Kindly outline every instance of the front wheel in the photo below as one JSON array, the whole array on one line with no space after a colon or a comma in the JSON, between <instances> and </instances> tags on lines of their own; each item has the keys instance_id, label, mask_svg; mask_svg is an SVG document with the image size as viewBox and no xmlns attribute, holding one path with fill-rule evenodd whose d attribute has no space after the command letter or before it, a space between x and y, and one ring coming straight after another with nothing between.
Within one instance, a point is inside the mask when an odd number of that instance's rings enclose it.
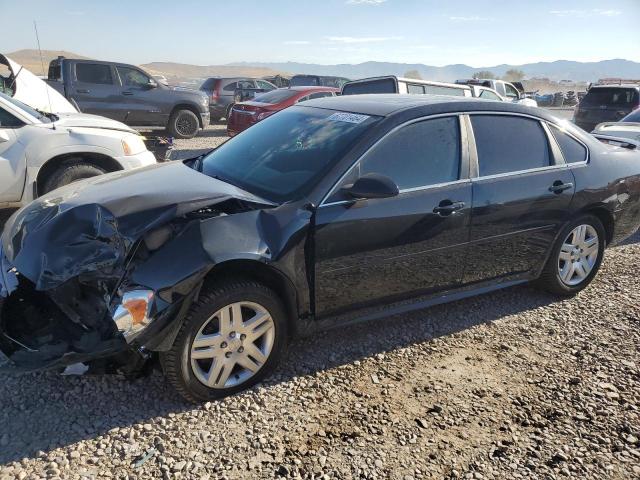
<instances>
[{"instance_id":1,"label":"front wheel","mask_svg":"<svg viewBox=\"0 0 640 480\"><path fill-rule=\"evenodd\" d=\"M199 121L197 115L190 110L177 110L170 117L168 127L167 127L170 134L174 137L180 139L189 139L195 137L199 129Z\"/></svg>"},{"instance_id":2,"label":"front wheel","mask_svg":"<svg viewBox=\"0 0 640 480\"><path fill-rule=\"evenodd\" d=\"M171 349L160 354L161 364L168 380L184 398L193 402L205 401L224 397L246 389L260 381L274 369L284 349L287 338L287 325L284 310L278 296L270 289L262 284L250 281L237 281L214 287L204 294L193 304Z\"/></svg>"},{"instance_id":3,"label":"front wheel","mask_svg":"<svg viewBox=\"0 0 640 480\"><path fill-rule=\"evenodd\" d=\"M56 189L74 182L88 178L104 174L105 170L84 161L80 158L73 158L66 161L61 165L47 178L42 187L42 194L51 192Z\"/></svg>"},{"instance_id":4,"label":"front wheel","mask_svg":"<svg viewBox=\"0 0 640 480\"><path fill-rule=\"evenodd\" d=\"M583 289L593 280L599 268L603 258L606 240L606 233L601 221L593 215L584 215L564 226L558 238L541 276L537 282L539 286L553 293L566 296L571 296Z\"/></svg>"}]
</instances>

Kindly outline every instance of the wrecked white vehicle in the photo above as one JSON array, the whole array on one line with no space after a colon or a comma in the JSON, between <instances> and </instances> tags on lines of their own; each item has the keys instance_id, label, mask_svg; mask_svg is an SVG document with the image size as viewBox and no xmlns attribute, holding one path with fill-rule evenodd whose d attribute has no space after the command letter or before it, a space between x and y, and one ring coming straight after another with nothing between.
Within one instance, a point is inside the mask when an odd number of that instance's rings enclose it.
<instances>
[{"instance_id":1,"label":"wrecked white vehicle","mask_svg":"<svg viewBox=\"0 0 640 480\"><path fill-rule=\"evenodd\" d=\"M148 151L140 134L118 122L101 117L77 113L44 114L15 99L0 93L0 208L9 208L23 205L43 194L78 180L120 170L127 170L156 163L154 155Z\"/></svg>"}]
</instances>

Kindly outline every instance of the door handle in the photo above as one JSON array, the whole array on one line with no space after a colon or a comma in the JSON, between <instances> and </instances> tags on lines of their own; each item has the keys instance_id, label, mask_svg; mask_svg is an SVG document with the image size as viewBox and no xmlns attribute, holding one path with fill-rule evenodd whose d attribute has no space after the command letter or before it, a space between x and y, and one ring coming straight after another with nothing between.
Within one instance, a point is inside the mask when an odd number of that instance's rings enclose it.
<instances>
[{"instance_id":1,"label":"door handle","mask_svg":"<svg viewBox=\"0 0 640 480\"><path fill-rule=\"evenodd\" d=\"M569 183L564 183L561 181L556 181L553 185L549 187L549 191L557 194L561 193L566 190L571 189L574 187L573 183L567 182Z\"/></svg>"},{"instance_id":2,"label":"door handle","mask_svg":"<svg viewBox=\"0 0 640 480\"><path fill-rule=\"evenodd\" d=\"M442 200L439 205L433 209L433 212L441 216L447 216L452 214L456 211L460 210L465 207L465 202L453 202L449 200Z\"/></svg>"},{"instance_id":3,"label":"door handle","mask_svg":"<svg viewBox=\"0 0 640 480\"><path fill-rule=\"evenodd\" d=\"M90 90L86 89L77 89L77 93L87 94L90 93Z\"/></svg>"},{"instance_id":4,"label":"door handle","mask_svg":"<svg viewBox=\"0 0 640 480\"><path fill-rule=\"evenodd\" d=\"M133 92L131 91L124 91L123 90L122 95L126 95L129 96L133 95Z\"/></svg>"}]
</instances>

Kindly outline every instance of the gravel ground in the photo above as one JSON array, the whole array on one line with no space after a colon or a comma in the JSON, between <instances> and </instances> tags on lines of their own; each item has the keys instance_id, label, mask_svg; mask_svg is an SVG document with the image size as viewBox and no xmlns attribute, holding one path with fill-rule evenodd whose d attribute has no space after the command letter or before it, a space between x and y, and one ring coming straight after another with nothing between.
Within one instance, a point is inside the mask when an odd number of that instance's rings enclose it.
<instances>
[{"instance_id":1,"label":"gravel ground","mask_svg":"<svg viewBox=\"0 0 640 480\"><path fill-rule=\"evenodd\" d=\"M640 478L640 282L635 261L640 253L639 236L607 252L603 267L593 285L573 299L563 301L528 287L518 287L414 313L329 332L318 337L293 341L277 374L255 389L222 401L196 406L185 403L165 384L159 372L132 382L114 376L64 377L51 373L4 377L0 386L0 480L32 478L160 478L233 479L260 478L411 479L435 478L506 479L529 478ZM221 127L213 127L195 140L178 142L172 158L187 158L223 141Z\"/></svg>"}]
</instances>

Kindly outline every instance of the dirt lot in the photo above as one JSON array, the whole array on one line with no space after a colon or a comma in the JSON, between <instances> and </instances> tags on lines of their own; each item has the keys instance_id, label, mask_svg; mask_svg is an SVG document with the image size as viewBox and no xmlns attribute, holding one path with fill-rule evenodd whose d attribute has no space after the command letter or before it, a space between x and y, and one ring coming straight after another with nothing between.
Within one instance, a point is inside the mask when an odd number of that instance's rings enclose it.
<instances>
[{"instance_id":1,"label":"dirt lot","mask_svg":"<svg viewBox=\"0 0 640 480\"><path fill-rule=\"evenodd\" d=\"M519 287L369 324L331 331L317 338L294 341L277 374L253 390L219 402L196 406L186 404L167 387L159 373L131 382L115 377L64 377L51 373L4 377L0 383L0 479L49 478L194 478L198 479L303 478L370 479L481 478L608 478L623 479L640 478L640 283L637 266L640 247L635 237L625 245L608 250L603 267L593 285L575 298L562 301L529 287ZM220 126L194 140L178 142L173 158L191 157L224 140Z\"/></svg>"}]
</instances>

